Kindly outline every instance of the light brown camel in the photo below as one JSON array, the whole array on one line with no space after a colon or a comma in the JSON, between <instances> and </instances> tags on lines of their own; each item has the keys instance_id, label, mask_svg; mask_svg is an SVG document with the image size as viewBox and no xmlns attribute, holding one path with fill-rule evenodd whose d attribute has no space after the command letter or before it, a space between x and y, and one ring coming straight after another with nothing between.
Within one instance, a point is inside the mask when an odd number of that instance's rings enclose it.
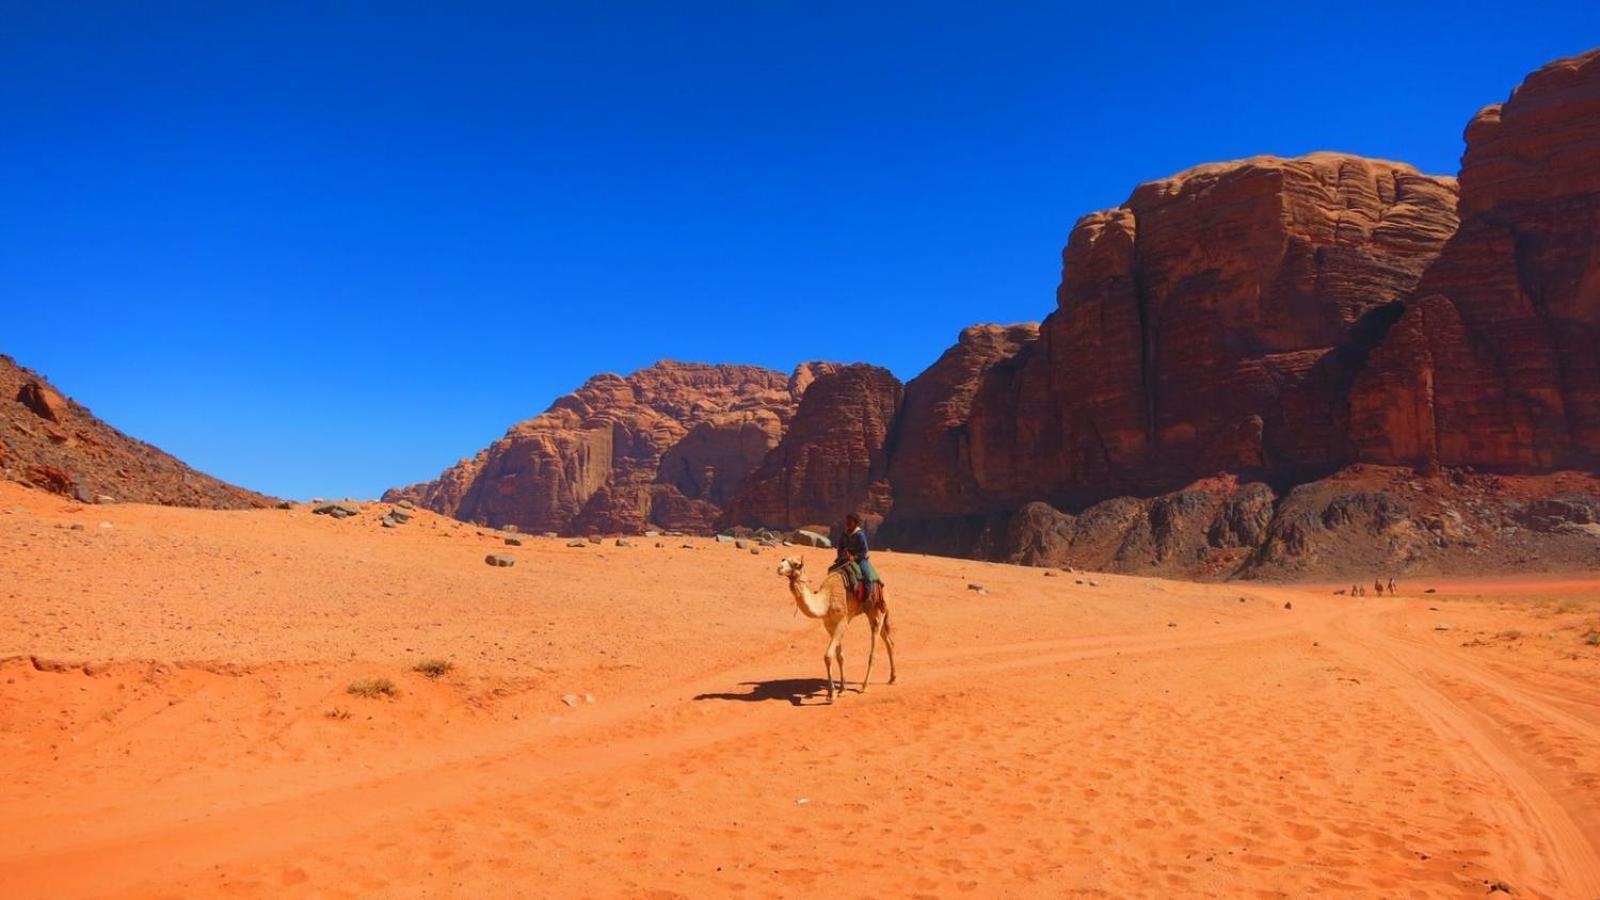
<instances>
[{"instance_id":1,"label":"light brown camel","mask_svg":"<svg viewBox=\"0 0 1600 900\"><path fill-rule=\"evenodd\" d=\"M893 684L896 679L893 641L887 608L880 584L876 600L869 609L863 609L859 601L846 589L841 572L830 572L814 592L802 573L804 562L803 558L791 557L779 561L778 574L787 577L798 609L808 617L821 620L830 637L824 660L827 673L828 702L832 704L835 695L832 665L837 659L839 670L839 694L845 690L844 662L842 640L849 621L865 612L871 626L871 639L865 677L860 688L864 694L869 683L877 641L880 635L889 656L890 673L888 683Z\"/></svg>"}]
</instances>

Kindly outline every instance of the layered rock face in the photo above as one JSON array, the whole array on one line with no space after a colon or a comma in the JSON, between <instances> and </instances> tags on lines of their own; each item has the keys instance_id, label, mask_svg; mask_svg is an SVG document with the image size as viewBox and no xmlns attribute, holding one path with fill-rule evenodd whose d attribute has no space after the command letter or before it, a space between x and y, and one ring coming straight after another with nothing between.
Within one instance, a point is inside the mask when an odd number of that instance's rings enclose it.
<instances>
[{"instance_id":1,"label":"layered rock face","mask_svg":"<svg viewBox=\"0 0 1600 900\"><path fill-rule=\"evenodd\" d=\"M760 367L662 362L628 376L598 375L539 416L512 427L503 438L431 481L387 492L385 500L410 499L427 508L462 519L534 531L581 532L637 531L649 526L702 530L710 526L733 487L776 446L797 402L789 377Z\"/></svg>"},{"instance_id":2,"label":"layered rock face","mask_svg":"<svg viewBox=\"0 0 1600 900\"><path fill-rule=\"evenodd\" d=\"M981 353L957 349L909 386L906 419L920 439L901 442L909 459L891 461L896 496L909 501L891 515L888 538L913 545L968 540L978 517L1015 510L1033 500L1080 507L1120 494L1150 495L1220 471L1293 478L1330 472L1346 460L1345 396L1359 366L1456 227L1454 181L1420 174L1409 166L1332 154L1295 159L1261 158L1200 167L1138 188L1122 207L1085 216L1076 224L1065 250L1058 306L1033 337L1023 333L991 338ZM928 445L941 449L942 465L930 465Z\"/></svg>"},{"instance_id":3,"label":"layered rock face","mask_svg":"<svg viewBox=\"0 0 1600 900\"><path fill-rule=\"evenodd\" d=\"M816 376L805 391L791 425L779 444L737 488L722 519L723 524L792 528L839 521L849 511L859 511L872 527L892 505L888 483L888 439L902 400L903 386L889 371L878 367L860 364L836 367Z\"/></svg>"},{"instance_id":4,"label":"layered rock face","mask_svg":"<svg viewBox=\"0 0 1600 900\"><path fill-rule=\"evenodd\" d=\"M1404 312L1357 381L1351 396L1351 440L1360 459L1415 465L1472 466L1525 472L1567 467L1595 467L1600 460L1600 54L1600 50L1552 63L1529 76L1505 104L1484 108L1468 127L1460 180L1461 227L1426 274Z\"/></svg>"},{"instance_id":5,"label":"layered rock face","mask_svg":"<svg viewBox=\"0 0 1600 900\"><path fill-rule=\"evenodd\" d=\"M121 501L239 510L267 505L270 498L203 474L149 444L131 438L92 415L89 410L62 395L40 375L15 363L10 357L0 356L0 422L4 423L0 439L0 476L91 503L99 496Z\"/></svg>"}]
</instances>

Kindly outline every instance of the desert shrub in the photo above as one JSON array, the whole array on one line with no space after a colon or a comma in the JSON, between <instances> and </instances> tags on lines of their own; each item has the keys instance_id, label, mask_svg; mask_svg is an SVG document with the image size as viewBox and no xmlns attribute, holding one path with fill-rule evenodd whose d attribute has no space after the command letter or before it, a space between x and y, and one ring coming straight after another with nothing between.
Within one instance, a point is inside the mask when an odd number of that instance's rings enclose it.
<instances>
[{"instance_id":1,"label":"desert shrub","mask_svg":"<svg viewBox=\"0 0 1600 900\"><path fill-rule=\"evenodd\" d=\"M382 696L393 697L398 693L395 684L388 678L366 678L352 682L347 689L349 694L367 698L373 698Z\"/></svg>"},{"instance_id":2,"label":"desert shrub","mask_svg":"<svg viewBox=\"0 0 1600 900\"><path fill-rule=\"evenodd\" d=\"M454 664L450 661L439 659L428 659L417 663L412 670L431 679L439 678L453 670Z\"/></svg>"}]
</instances>

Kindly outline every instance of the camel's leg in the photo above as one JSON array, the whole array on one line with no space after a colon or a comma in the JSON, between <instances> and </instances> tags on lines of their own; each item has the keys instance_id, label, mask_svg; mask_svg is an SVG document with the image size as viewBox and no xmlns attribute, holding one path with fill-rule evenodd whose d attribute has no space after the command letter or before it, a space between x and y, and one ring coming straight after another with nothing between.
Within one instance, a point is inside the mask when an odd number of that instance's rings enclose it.
<instances>
[{"instance_id":1,"label":"camel's leg","mask_svg":"<svg viewBox=\"0 0 1600 900\"><path fill-rule=\"evenodd\" d=\"M882 614L881 637L888 654L890 672L888 683L893 685L896 680L896 673L893 636L891 632L889 612L880 597L879 606Z\"/></svg>"},{"instance_id":2,"label":"camel's leg","mask_svg":"<svg viewBox=\"0 0 1600 900\"><path fill-rule=\"evenodd\" d=\"M869 648L869 654L861 689L862 694L866 692L870 683L870 679L875 655L875 651L880 630L880 618L879 613L875 610L868 614L870 627Z\"/></svg>"},{"instance_id":3,"label":"camel's leg","mask_svg":"<svg viewBox=\"0 0 1600 900\"><path fill-rule=\"evenodd\" d=\"M824 659L827 672L828 702L833 703L835 696L835 688L832 667L834 659L838 659L839 667L839 693L844 691L844 669L842 649L842 640L844 629L842 621L833 624L830 630L830 641L825 653Z\"/></svg>"},{"instance_id":4,"label":"camel's leg","mask_svg":"<svg viewBox=\"0 0 1600 900\"><path fill-rule=\"evenodd\" d=\"M847 685L845 674L843 642L843 638L846 628L842 622L838 631L839 636L836 642L836 656L838 664L839 674L839 692L841 696L845 693Z\"/></svg>"}]
</instances>

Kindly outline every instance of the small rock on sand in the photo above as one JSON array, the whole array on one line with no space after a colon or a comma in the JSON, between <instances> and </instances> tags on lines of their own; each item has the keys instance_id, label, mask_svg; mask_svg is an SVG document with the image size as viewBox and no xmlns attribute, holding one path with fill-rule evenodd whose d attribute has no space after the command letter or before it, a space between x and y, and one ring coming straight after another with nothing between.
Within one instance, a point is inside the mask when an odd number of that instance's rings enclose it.
<instances>
[{"instance_id":1,"label":"small rock on sand","mask_svg":"<svg viewBox=\"0 0 1600 900\"><path fill-rule=\"evenodd\" d=\"M564 695L560 698L563 703L570 707L575 707L579 704L579 699L576 695L568 694L569 695Z\"/></svg>"},{"instance_id":2,"label":"small rock on sand","mask_svg":"<svg viewBox=\"0 0 1600 900\"><path fill-rule=\"evenodd\" d=\"M491 554L485 557L486 564L495 567L512 567L515 563L515 559L509 555L499 554Z\"/></svg>"},{"instance_id":3,"label":"small rock on sand","mask_svg":"<svg viewBox=\"0 0 1600 900\"><path fill-rule=\"evenodd\" d=\"M584 548L588 546L588 542L581 540L572 540L567 543L568 548Z\"/></svg>"},{"instance_id":4,"label":"small rock on sand","mask_svg":"<svg viewBox=\"0 0 1600 900\"><path fill-rule=\"evenodd\" d=\"M521 538L513 536L508 536L504 538L504 543L509 546L522 546L523 542Z\"/></svg>"},{"instance_id":5,"label":"small rock on sand","mask_svg":"<svg viewBox=\"0 0 1600 900\"><path fill-rule=\"evenodd\" d=\"M1055 571L1046 569L1048 570L1044 570L1043 575L1046 577L1053 577L1057 574Z\"/></svg>"},{"instance_id":6,"label":"small rock on sand","mask_svg":"<svg viewBox=\"0 0 1600 900\"><path fill-rule=\"evenodd\" d=\"M749 548L749 543L742 539L734 541L735 548L742 550Z\"/></svg>"},{"instance_id":7,"label":"small rock on sand","mask_svg":"<svg viewBox=\"0 0 1600 900\"><path fill-rule=\"evenodd\" d=\"M85 526L81 523L75 523L70 526L70 530L77 531L81 531L85 530Z\"/></svg>"},{"instance_id":8,"label":"small rock on sand","mask_svg":"<svg viewBox=\"0 0 1600 900\"><path fill-rule=\"evenodd\" d=\"M1099 587L1098 582L1092 579L1087 580L1087 585L1091 587Z\"/></svg>"},{"instance_id":9,"label":"small rock on sand","mask_svg":"<svg viewBox=\"0 0 1600 900\"><path fill-rule=\"evenodd\" d=\"M626 540L621 538L617 538L614 542L615 547L628 547L632 546L631 543Z\"/></svg>"},{"instance_id":10,"label":"small rock on sand","mask_svg":"<svg viewBox=\"0 0 1600 900\"><path fill-rule=\"evenodd\" d=\"M984 585L977 583L968 583L966 586L968 591L981 592L986 592L986 588Z\"/></svg>"},{"instance_id":11,"label":"small rock on sand","mask_svg":"<svg viewBox=\"0 0 1600 900\"><path fill-rule=\"evenodd\" d=\"M760 547L750 547L749 550L750 554L759 556L762 552Z\"/></svg>"},{"instance_id":12,"label":"small rock on sand","mask_svg":"<svg viewBox=\"0 0 1600 900\"><path fill-rule=\"evenodd\" d=\"M1292 601L1286 601L1283 605L1283 609L1288 610L1292 610Z\"/></svg>"},{"instance_id":13,"label":"small rock on sand","mask_svg":"<svg viewBox=\"0 0 1600 900\"><path fill-rule=\"evenodd\" d=\"M587 542L594 545L598 545L602 544L602 538L597 535L592 535L587 538Z\"/></svg>"}]
</instances>

